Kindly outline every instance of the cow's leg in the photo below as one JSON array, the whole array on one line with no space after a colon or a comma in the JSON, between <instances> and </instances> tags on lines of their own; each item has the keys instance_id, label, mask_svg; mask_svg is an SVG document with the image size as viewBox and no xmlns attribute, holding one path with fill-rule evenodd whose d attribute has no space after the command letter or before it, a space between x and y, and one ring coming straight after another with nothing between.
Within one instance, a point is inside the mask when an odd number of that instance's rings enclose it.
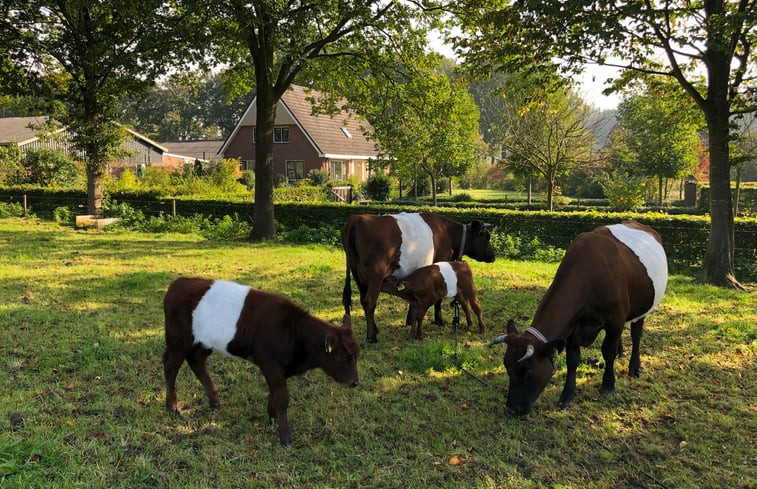
<instances>
[{"instance_id":1,"label":"cow's leg","mask_svg":"<svg viewBox=\"0 0 757 489\"><path fill-rule=\"evenodd\" d=\"M278 422L278 433L280 441L283 445L290 445L293 441L292 435L287 416L287 412L289 401L289 393L285 375L281 372L270 373L265 376L269 391L267 412L270 419L276 418Z\"/></svg>"},{"instance_id":2,"label":"cow's leg","mask_svg":"<svg viewBox=\"0 0 757 489\"><path fill-rule=\"evenodd\" d=\"M377 342L377 336L378 330L374 317L376 305L380 290L381 283L377 282L376 284L369 284L365 285L358 283L361 299L361 304L365 313L367 328L367 340L369 343L373 343Z\"/></svg>"},{"instance_id":3,"label":"cow's leg","mask_svg":"<svg viewBox=\"0 0 757 489\"><path fill-rule=\"evenodd\" d=\"M211 409L216 409L220 406L218 388L212 380L207 370L206 362L207 358L213 351L197 344L193 350L187 358L187 362L195 375L202 384L207 397L209 401L209 405Z\"/></svg>"},{"instance_id":4,"label":"cow's leg","mask_svg":"<svg viewBox=\"0 0 757 489\"><path fill-rule=\"evenodd\" d=\"M622 332L623 322L620 325L608 323L601 349L603 358L605 363L605 367L602 382L600 389L600 393L604 394L608 394L615 391L615 385L614 364L618 348L618 342Z\"/></svg>"},{"instance_id":5,"label":"cow's leg","mask_svg":"<svg viewBox=\"0 0 757 489\"><path fill-rule=\"evenodd\" d=\"M471 329L472 325L471 311L471 307L469 302L463 295L459 294L455 299L459 302L463 310L466 320L466 330L468 331Z\"/></svg>"},{"instance_id":6,"label":"cow's leg","mask_svg":"<svg viewBox=\"0 0 757 489\"><path fill-rule=\"evenodd\" d=\"M445 326L444 319L443 321L441 309L442 301L441 299L434 304L434 324L438 325L439 326Z\"/></svg>"},{"instance_id":7,"label":"cow's leg","mask_svg":"<svg viewBox=\"0 0 757 489\"><path fill-rule=\"evenodd\" d=\"M166 409L170 412L178 414L179 410L175 384L178 372L187 355L186 351L182 349L170 348L166 348L163 357L164 374L166 383Z\"/></svg>"},{"instance_id":8,"label":"cow's leg","mask_svg":"<svg viewBox=\"0 0 757 489\"><path fill-rule=\"evenodd\" d=\"M474 296L470 302L473 310L477 318L479 326L479 333L486 333L486 328L485 323L482 316L482 311L480 306L480 302L477 296Z\"/></svg>"},{"instance_id":9,"label":"cow's leg","mask_svg":"<svg viewBox=\"0 0 757 489\"><path fill-rule=\"evenodd\" d=\"M560 407L568 407L574 404L575 400L576 382L576 374L577 368L580 362L580 346L574 342L572 337L568 339L568 343L566 346L566 357L567 371L565 384L559 400Z\"/></svg>"},{"instance_id":10,"label":"cow's leg","mask_svg":"<svg viewBox=\"0 0 757 489\"><path fill-rule=\"evenodd\" d=\"M644 318L641 318L631 324L632 349L629 364L629 371L628 369L629 376L639 378L641 369L640 356L640 342L643 332L643 328Z\"/></svg>"}]
</instances>

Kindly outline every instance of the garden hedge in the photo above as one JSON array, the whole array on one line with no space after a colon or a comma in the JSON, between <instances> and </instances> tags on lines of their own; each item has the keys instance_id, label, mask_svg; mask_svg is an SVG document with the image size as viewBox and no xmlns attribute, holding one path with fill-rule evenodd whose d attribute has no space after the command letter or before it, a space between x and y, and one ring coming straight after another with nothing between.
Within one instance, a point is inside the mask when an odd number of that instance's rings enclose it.
<instances>
[{"instance_id":1,"label":"garden hedge","mask_svg":"<svg viewBox=\"0 0 757 489\"><path fill-rule=\"evenodd\" d=\"M482 219L495 225L500 232L525 239L538 238L544 245L565 249L577 235L599 226L633 218L656 229L661 235L673 270L680 271L699 268L706 251L709 232L709 216L672 215L657 213L622 213L591 211L576 212L519 210L477 207L456 208L384 204L296 203L275 203L276 221L286 229L294 229L301 226L340 229L349 216L359 213L383 214L404 211L408 212L432 210L462 222L468 222L474 219ZM86 208L86 195L81 191L53 191L42 189L17 189L0 189L0 200L6 202L20 202L24 193L32 211L41 216L50 216L56 207L65 206L78 213L83 213ZM757 218L735 218L736 266L738 275L750 281L757 280ZM252 203L211 200L187 200L175 199L176 215L188 216L199 214L216 217L236 214L241 219L253 221ZM134 194L119 193L111 196L119 202L127 203L148 215L173 214L173 200L146 193Z\"/></svg>"}]
</instances>

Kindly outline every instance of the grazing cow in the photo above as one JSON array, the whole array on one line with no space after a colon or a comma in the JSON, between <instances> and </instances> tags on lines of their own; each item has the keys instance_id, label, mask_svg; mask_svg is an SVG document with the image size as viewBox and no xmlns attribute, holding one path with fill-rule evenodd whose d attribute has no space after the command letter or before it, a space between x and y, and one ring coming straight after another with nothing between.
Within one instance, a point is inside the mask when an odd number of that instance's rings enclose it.
<instances>
[{"instance_id":1,"label":"grazing cow","mask_svg":"<svg viewBox=\"0 0 757 489\"><path fill-rule=\"evenodd\" d=\"M378 329L375 322L374 313L378 296L387 277L392 276L403 278L419 268L441 261L460 260L464 254L479 261L494 262L495 256L490 241L489 224L477 219L468 224L463 224L437 214L424 212L377 216L368 214L354 215L347 221L342 231L342 241L346 256L346 278L343 293L344 311L349 314L351 305L351 273L360 291L360 300L366 315L368 342L376 342ZM442 324L440 305L435 305L435 322Z\"/></svg>"},{"instance_id":2,"label":"grazing cow","mask_svg":"<svg viewBox=\"0 0 757 489\"><path fill-rule=\"evenodd\" d=\"M462 305L466 318L468 331L472 327L471 312L471 305L476 315L479 326L479 332L485 333L485 326L470 267L465 261L454 261L452 262L440 262L420 268L403 279L399 279L393 276L387 277L384 282L383 290L402 298L410 303L410 318L411 322L410 337L416 339L422 339L422 321L430 306L446 298L454 298Z\"/></svg>"},{"instance_id":3,"label":"grazing cow","mask_svg":"<svg viewBox=\"0 0 757 489\"><path fill-rule=\"evenodd\" d=\"M178 413L175 380L181 364L185 359L204 388L211 408L219 408L219 391L207 372L206 360L212 351L248 359L258 366L266 380L269 391L267 413L270 418L277 418L279 438L282 444L291 444L292 436L287 417L289 398L287 378L317 367L338 382L351 388L358 385L357 362L360 350L351 327L349 316L345 315L342 328L335 327L313 316L283 296L269 293L228 281L197 278L178 278L169 287L164 299L166 349L163 358L166 387L166 407L171 412Z\"/></svg>"},{"instance_id":4,"label":"grazing cow","mask_svg":"<svg viewBox=\"0 0 757 489\"><path fill-rule=\"evenodd\" d=\"M513 414L527 414L555 371L555 353L566 349L567 377L560 399L560 404L566 407L574 403L576 370L580 361L580 347L585 347L594 342L600 330L605 330L605 335L601 350L605 365L600 393L612 393L615 388L614 361L621 344L621 335L625 322L631 322L632 349L629 366L629 375L636 378L641 374L639 347L645 317L659 304L667 285L667 261L660 237L653 229L631 220L620 224L599 227L590 232L579 235L567 250L551 285L539 304L531 326L520 334L511 319L507 326L507 334L492 341L489 346L502 342L508 343L504 363L510 379L506 408Z\"/></svg>"}]
</instances>

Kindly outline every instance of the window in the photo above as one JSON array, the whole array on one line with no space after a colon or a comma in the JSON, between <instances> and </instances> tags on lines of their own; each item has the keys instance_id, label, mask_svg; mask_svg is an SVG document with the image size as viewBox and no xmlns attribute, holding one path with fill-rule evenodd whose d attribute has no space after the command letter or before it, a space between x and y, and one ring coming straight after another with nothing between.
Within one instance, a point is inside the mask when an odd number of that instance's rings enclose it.
<instances>
[{"instance_id":1,"label":"window","mask_svg":"<svg viewBox=\"0 0 757 489\"><path fill-rule=\"evenodd\" d=\"M289 127L274 127L274 143L285 143L289 142Z\"/></svg>"},{"instance_id":2,"label":"window","mask_svg":"<svg viewBox=\"0 0 757 489\"><path fill-rule=\"evenodd\" d=\"M290 138L289 137L289 127L274 127L274 143L288 143ZM257 128L253 126L253 143L257 143Z\"/></svg>"},{"instance_id":3,"label":"window","mask_svg":"<svg viewBox=\"0 0 757 489\"><path fill-rule=\"evenodd\" d=\"M255 160L241 160L240 163L240 170L243 171L249 170L254 171L255 169Z\"/></svg>"},{"instance_id":4,"label":"window","mask_svg":"<svg viewBox=\"0 0 757 489\"><path fill-rule=\"evenodd\" d=\"M347 138L352 138L352 134L350 132L347 128L342 126L341 129L343 133L344 133Z\"/></svg>"},{"instance_id":5,"label":"window","mask_svg":"<svg viewBox=\"0 0 757 489\"><path fill-rule=\"evenodd\" d=\"M342 180L346 179L346 175L345 171L346 169L346 165L344 161L340 160L331 160L330 165L330 175L329 175L332 180Z\"/></svg>"},{"instance_id":6,"label":"window","mask_svg":"<svg viewBox=\"0 0 757 489\"><path fill-rule=\"evenodd\" d=\"M304 161L296 160L286 160L286 175L288 180L298 180L304 178Z\"/></svg>"}]
</instances>

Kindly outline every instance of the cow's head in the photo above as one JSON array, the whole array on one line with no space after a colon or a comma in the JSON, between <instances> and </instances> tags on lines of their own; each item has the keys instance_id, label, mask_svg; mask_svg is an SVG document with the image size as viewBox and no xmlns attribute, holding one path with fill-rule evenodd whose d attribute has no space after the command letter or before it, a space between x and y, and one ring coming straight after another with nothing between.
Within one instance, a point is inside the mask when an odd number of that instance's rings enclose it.
<instances>
[{"instance_id":1,"label":"cow's head","mask_svg":"<svg viewBox=\"0 0 757 489\"><path fill-rule=\"evenodd\" d=\"M494 250L490 242L490 229L494 225L478 220L474 220L469 225L469 236L466 241L465 254L478 261L490 263L495 260Z\"/></svg>"},{"instance_id":2,"label":"cow's head","mask_svg":"<svg viewBox=\"0 0 757 489\"><path fill-rule=\"evenodd\" d=\"M507 335L499 337L491 342L490 346L504 341L508 346L504 358L504 362L509 378L509 387L506 406L509 413L516 415L528 414L533 404L544 389L555 372L555 351L561 351L565 344L564 338L544 343L527 333L519 333L512 319L507 323Z\"/></svg>"},{"instance_id":3,"label":"cow's head","mask_svg":"<svg viewBox=\"0 0 757 489\"><path fill-rule=\"evenodd\" d=\"M353 332L349 315L345 314L343 318L343 328L333 328L326 334L321 355L321 366L325 373L338 382L348 387L355 387L360 383L357 368L357 363L360 352L360 346Z\"/></svg>"}]
</instances>

